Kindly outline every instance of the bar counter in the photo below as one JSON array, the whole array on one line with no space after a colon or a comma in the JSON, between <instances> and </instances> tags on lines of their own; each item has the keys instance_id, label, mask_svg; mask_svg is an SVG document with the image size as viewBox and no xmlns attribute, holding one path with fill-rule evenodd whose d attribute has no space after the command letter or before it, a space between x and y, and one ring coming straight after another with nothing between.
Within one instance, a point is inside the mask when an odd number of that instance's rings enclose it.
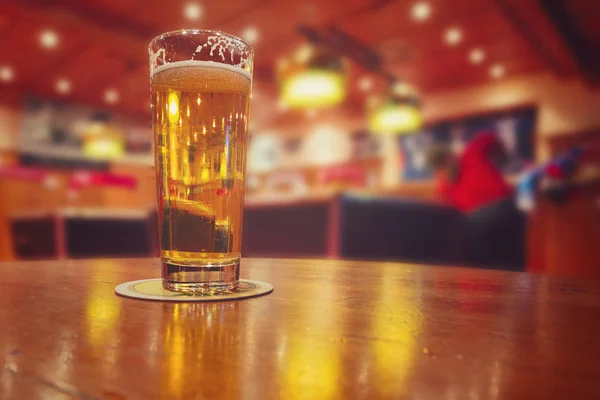
<instances>
[{"instance_id":1,"label":"bar counter","mask_svg":"<svg viewBox=\"0 0 600 400\"><path fill-rule=\"evenodd\" d=\"M121 282L160 276L158 259L93 260L16 262L0 264L0 399L66 398L89 399L368 399L391 398L432 399L531 399L600 398L600 340L600 282L487 270L388 263L311 260L243 259L241 277L273 283L275 292L267 296L239 301L203 303L165 303L122 298L114 295L114 287Z\"/></svg>"}]
</instances>

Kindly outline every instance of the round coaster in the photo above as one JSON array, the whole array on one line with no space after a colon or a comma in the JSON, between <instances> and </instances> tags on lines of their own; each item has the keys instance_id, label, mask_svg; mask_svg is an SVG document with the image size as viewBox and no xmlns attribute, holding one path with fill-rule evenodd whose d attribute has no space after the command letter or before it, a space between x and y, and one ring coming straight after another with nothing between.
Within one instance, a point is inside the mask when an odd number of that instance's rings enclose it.
<instances>
[{"instance_id":1,"label":"round coaster","mask_svg":"<svg viewBox=\"0 0 600 400\"><path fill-rule=\"evenodd\" d=\"M132 298L148 300L178 302L205 302L216 301L237 300L247 298L256 297L268 294L273 291L273 286L267 283L257 281L240 279L238 288L229 293L214 295L196 295L184 293L180 293L167 290L162 287L162 279L160 278L133 281L124 283L115 287L115 293L122 296Z\"/></svg>"}]
</instances>

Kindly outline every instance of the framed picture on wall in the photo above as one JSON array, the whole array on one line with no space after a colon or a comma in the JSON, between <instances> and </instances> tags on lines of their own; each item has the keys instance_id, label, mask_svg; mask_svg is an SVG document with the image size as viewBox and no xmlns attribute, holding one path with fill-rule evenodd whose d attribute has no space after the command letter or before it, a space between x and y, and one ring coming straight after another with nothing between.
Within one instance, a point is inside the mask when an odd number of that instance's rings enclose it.
<instances>
[{"instance_id":1,"label":"framed picture on wall","mask_svg":"<svg viewBox=\"0 0 600 400\"><path fill-rule=\"evenodd\" d=\"M454 154L460 154L476 136L487 132L496 135L506 150L508 157L502 168L505 174L515 174L522 171L534 162L535 154L535 132L537 116L537 109L533 107L524 107L522 108L464 117L453 120L441 121L430 125L415 133L398 137L403 161L403 167L402 176L403 180L417 180L428 179L432 177L432 172L427 164L427 156L432 146L442 144L448 146Z\"/></svg>"}]
</instances>

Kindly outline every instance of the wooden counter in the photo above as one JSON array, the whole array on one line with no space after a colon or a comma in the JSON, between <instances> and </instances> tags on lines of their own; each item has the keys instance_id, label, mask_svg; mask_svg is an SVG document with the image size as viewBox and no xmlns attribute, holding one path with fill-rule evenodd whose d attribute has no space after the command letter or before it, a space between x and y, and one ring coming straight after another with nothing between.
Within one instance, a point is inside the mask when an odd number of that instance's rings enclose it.
<instances>
[{"instance_id":1,"label":"wooden counter","mask_svg":"<svg viewBox=\"0 0 600 400\"><path fill-rule=\"evenodd\" d=\"M244 259L241 276L273 283L275 290L270 296L234 302L172 304L119 298L113 292L114 286L125 281L159 276L159 262L155 259L0 263L0 364L0 398L157 399L297 399L351 399L407 398L424 399L600 399L600 341L600 281L587 281L505 272L386 263Z\"/></svg>"}]
</instances>

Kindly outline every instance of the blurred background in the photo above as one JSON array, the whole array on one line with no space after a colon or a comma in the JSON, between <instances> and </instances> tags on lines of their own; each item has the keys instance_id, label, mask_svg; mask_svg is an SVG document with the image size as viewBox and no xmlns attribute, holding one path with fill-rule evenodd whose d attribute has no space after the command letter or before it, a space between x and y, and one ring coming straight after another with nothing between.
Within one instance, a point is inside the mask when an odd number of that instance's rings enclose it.
<instances>
[{"instance_id":1,"label":"blurred background","mask_svg":"<svg viewBox=\"0 0 600 400\"><path fill-rule=\"evenodd\" d=\"M243 251L246 256L317 257L394 260L600 277L600 158L597 151L600 132L600 2L593 0L288 0L166 1L142 0L5 0L0 3L0 251L1 260L157 255L157 239L147 44L155 35L175 29L219 29L239 36L256 48L251 115ZM439 163L431 163L433 150L445 147L447 156L462 162L480 137L491 135L504 152L503 163L493 165L509 189L503 198L511 203L498 212L495 198L464 208L445 194ZM475 193L486 175L477 175Z\"/></svg>"}]
</instances>

